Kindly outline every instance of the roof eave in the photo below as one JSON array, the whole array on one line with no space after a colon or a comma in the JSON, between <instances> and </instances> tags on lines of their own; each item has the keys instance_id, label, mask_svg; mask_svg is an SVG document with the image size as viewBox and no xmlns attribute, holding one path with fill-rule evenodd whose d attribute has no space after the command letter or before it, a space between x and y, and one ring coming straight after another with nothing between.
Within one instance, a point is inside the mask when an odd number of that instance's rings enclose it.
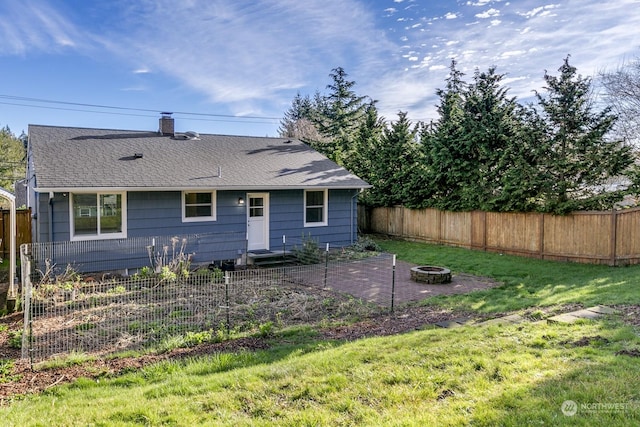
<instances>
[{"instance_id":1,"label":"roof eave","mask_svg":"<svg viewBox=\"0 0 640 427\"><path fill-rule=\"evenodd\" d=\"M257 191L280 190L294 190L320 188L335 189L352 189L363 190L373 187L370 185L367 184L363 185L318 185L296 186L244 186L240 185L234 186L189 187L89 187L43 187L33 188L36 193L59 193L104 192L108 191L115 192L121 192L132 191L139 192L150 191L154 192L163 191L207 190L230 191Z\"/></svg>"}]
</instances>

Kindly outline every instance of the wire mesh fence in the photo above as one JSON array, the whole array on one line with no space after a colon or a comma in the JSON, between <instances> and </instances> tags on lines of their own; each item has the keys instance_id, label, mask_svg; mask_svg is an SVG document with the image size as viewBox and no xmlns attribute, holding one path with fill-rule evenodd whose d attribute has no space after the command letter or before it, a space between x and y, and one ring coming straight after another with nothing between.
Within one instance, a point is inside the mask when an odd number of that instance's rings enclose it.
<instances>
[{"instance_id":1,"label":"wire mesh fence","mask_svg":"<svg viewBox=\"0 0 640 427\"><path fill-rule=\"evenodd\" d=\"M235 266L225 272L216 265L191 270L185 269L141 269L130 275L82 275L71 269L60 270L60 274L47 276L32 266L46 262L33 255L39 253L24 245L22 249L24 323L22 357L36 362L53 356L79 352L102 356L134 350L161 349L165 346L223 339L231 332L255 331L265 327L277 327L348 316L364 316L393 308L394 268L392 254L353 251L349 249L327 250L297 249L292 256L280 259L275 267Z\"/></svg>"}]
</instances>

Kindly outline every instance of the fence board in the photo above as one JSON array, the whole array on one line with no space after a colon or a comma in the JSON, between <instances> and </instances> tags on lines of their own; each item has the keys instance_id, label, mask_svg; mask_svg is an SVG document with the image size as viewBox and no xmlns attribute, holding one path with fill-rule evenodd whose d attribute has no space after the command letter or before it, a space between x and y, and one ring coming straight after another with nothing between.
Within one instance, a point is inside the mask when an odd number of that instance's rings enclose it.
<instances>
[{"instance_id":1,"label":"fence board","mask_svg":"<svg viewBox=\"0 0 640 427\"><path fill-rule=\"evenodd\" d=\"M544 257L548 258L581 262L588 262L593 261L601 263L608 263L611 258L611 241L612 237L611 218L612 212L591 212L585 213L579 212L564 216L545 215L544 234Z\"/></svg>"},{"instance_id":2,"label":"fence board","mask_svg":"<svg viewBox=\"0 0 640 427\"><path fill-rule=\"evenodd\" d=\"M636 208L618 212L617 216L616 233L619 238L616 239L616 258L621 261L620 264L635 264L640 263L640 208Z\"/></svg>"},{"instance_id":3,"label":"fence board","mask_svg":"<svg viewBox=\"0 0 640 427\"><path fill-rule=\"evenodd\" d=\"M21 209L16 211L16 258L18 258L20 245L24 243L32 243L31 226L31 209ZM8 258L10 249L10 210L1 209L0 212L0 258Z\"/></svg>"},{"instance_id":4,"label":"fence board","mask_svg":"<svg viewBox=\"0 0 640 427\"><path fill-rule=\"evenodd\" d=\"M501 251L506 253L523 254L539 254L541 245L540 218L541 214L531 213L505 213L487 212L485 217L486 239L486 245L487 249Z\"/></svg>"},{"instance_id":5,"label":"fence board","mask_svg":"<svg viewBox=\"0 0 640 427\"><path fill-rule=\"evenodd\" d=\"M563 216L535 213L463 212L450 212L433 209L412 210L401 207L371 209L370 227L364 229L370 232L443 244L522 255L530 257L577 262L615 265L640 263L640 207L621 211L607 211L577 212Z\"/></svg>"}]
</instances>

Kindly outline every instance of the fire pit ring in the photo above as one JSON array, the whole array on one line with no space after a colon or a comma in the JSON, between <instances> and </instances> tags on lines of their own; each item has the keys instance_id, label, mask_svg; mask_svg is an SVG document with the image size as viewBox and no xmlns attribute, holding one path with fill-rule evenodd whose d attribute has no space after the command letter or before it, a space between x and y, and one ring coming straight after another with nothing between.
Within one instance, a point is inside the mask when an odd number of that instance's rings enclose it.
<instances>
[{"instance_id":1,"label":"fire pit ring","mask_svg":"<svg viewBox=\"0 0 640 427\"><path fill-rule=\"evenodd\" d=\"M419 266L411 268L411 279L416 282L430 284L445 284L451 282L451 271L447 268L435 266Z\"/></svg>"}]
</instances>

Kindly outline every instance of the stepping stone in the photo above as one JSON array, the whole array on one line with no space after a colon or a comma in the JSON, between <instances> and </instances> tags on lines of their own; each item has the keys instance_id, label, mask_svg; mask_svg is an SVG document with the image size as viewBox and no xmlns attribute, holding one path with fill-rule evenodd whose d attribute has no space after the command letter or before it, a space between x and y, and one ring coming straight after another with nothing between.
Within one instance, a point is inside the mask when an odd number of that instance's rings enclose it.
<instances>
[{"instance_id":1,"label":"stepping stone","mask_svg":"<svg viewBox=\"0 0 640 427\"><path fill-rule=\"evenodd\" d=\"M547 322L552 323L559 323L570 324L575 323L578 319L579 318L574 316L570 313L566 313L554 316L547 319Z\"/></svg>"},{"instance_id":2,"label":"stepping stone","mask_svg":"<svg viewBox=\"0 0 640 427\"><path fill-rule=\"evenodd\" d=\"M472 322L472 318L456 318L458 319L454 319L445 321L438 322L434 325L441 327L442 328L453 328L463 326L468 324Z\"/></svg>"},{"instance_id":3,"label":"stepping stone","mask_svg":"<svg viewBox=\"0 0 640 427\"><path fill-rule=\"evenodd\" d=\"M587 310L580 310L572 312L565 313L548 318L547 321L552 323L556 322L557 323L573 324L579 319L595 319L601 317L602 315L598 313Z\"/></svg>"},{"instance_id":4,"label":"stepping stone","mask_svg":"<svg viewBox=\"0 0 640 427\"><path fill-rule=\"evenodd\" d=\"M576 320L581 319L595 319L600 317L606 314L614 314L618 312L618 311L609 307L600 305L584 309L575 311L554 316L547 319L548 322L566 323L569 324L575 323Z\"/></svg>"},{"instance_id":5,"label":"stepping stone","mask_svg":"<svg viewBox=\"0 0 640 427\"><path fill-rule=\"evenodd\" d=\"M579 318L594 319L598 318L602 316L602 314L594 311L590 311L589 309L582 309L584 310L580 310L568 313L572 316Z\"/></svg>"},{"instance_id":6,"label":"stepping stone","mask_svg":"<svg viewBox=\"0 0 640 427\"><path fill-rule=\"evenodd\" d=\"M497 318L485 321L479 324L481 326L495 325L516 324L524 322L525 320L521 315L517 314L513 314L506 316Z\"/></svg>"},{"instance_id":7,"label":"stepping stone","mask_svg":"<svg viewBox=\"0 0 640 427\"><path fill-rule=\"evenodd\" d=\"M443 328L451 328L463 326L461 324L456 322L452 320L447 320L449 321L443 321L435 323L436 326Z\"/></svg>"},{"instance_id":8,"label":"stepping stone","mask_svg":"<svg viewBox=\"0 0 640 427\"><path fill-rule=\"evenodd\" d=\"M603 314L618 314L619 312L618 310L605 306L601 305L597 305L599 306L590 307L585 310L587 310L598 313Z\"/></svg>"},{"instance_id":9,"label":"stepping stone","mask_svg":"<svg viewBox=\"0 0 640 427\"><path fill-rule=\"evenodd\" d=\"M472 318L456 318L458 319L453 319L453 321L462 325L468 325L474 322Z\"/></svg>"}]
</instances>

